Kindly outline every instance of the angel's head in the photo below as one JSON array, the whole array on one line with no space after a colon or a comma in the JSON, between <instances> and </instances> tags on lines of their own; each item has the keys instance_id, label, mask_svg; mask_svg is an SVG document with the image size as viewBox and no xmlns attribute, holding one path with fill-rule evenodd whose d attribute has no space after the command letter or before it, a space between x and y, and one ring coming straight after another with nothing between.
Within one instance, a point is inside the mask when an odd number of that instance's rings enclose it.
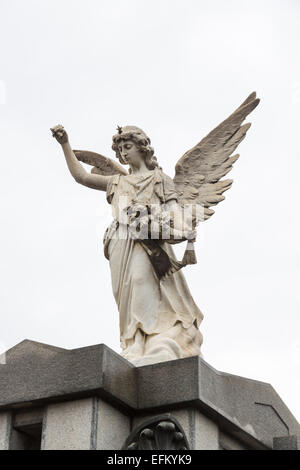
<instances>
[{"instance_id":1,"label":"angel's head","mask_svg":"<svg viewBox=\"0 0 300 470\"><path fill-rule=\"evenodd\" d=\"M125 126L123 127L118 127L118 134L114 135L112 148L115 152L121 164L128 164L137 165L142 159L144 162L148 169L152 170L159 166L156 158L154 155L154 150L151 144L150 138L139 128L135 126Z\"/></svg>"}]
</instances>

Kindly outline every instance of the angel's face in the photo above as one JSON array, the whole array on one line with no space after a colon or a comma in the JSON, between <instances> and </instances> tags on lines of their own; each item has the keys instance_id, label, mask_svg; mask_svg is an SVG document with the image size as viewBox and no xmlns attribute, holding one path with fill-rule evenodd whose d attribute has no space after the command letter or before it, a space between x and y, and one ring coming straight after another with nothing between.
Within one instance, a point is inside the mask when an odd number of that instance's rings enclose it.
<instances>
[{"instance_id":1,"label":"angel's face","mask_svg":"<svg viewBox=\"0 0 300 470\"><path fill-rule=\"evenodd\" d=\"M119 141L118 148L119 152L123 160L127 163L132 166L138 167L143 159L143 158L142 154L134 142L130 140Z\"/></svg>"}]
</instances>

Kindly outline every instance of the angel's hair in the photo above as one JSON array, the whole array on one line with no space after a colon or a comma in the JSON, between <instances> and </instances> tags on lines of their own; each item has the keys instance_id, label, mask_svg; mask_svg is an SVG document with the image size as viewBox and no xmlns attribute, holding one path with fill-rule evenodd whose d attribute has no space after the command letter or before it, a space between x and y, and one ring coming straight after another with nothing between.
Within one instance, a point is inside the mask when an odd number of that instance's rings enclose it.
<instances>
[{"instance_id":1,"label":"angel's hair","mask_svg":"<svg viewBox=\"0 0 300 470\"><path fill-rule=\"evenodd\" d=\"M119 151L118 145L122 141L130 140L135 143L138 149L141 153L144 159L145 164L150 171L158 167L160 168L158 164L157 159L154 155L154 150L151 144L150 138L139 128L135 126L126 126L122 128L118 126L118 134L114 135L112 140L113 140L112 148L115 152L116 156L119 160L121 164L126 164ZM129 169L129 173L131 173L131 169Z\"/></svg>"}]
</instances>

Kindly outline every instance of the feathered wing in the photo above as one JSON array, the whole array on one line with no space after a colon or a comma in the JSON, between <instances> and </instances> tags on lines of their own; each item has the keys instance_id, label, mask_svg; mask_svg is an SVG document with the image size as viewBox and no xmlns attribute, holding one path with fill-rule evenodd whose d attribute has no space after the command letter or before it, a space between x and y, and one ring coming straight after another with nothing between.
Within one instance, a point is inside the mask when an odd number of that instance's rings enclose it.
<instances>
[{"instance_id":1,"label":"feathered wing","mask_svg":"<svg viewBox=\"0 0 300 470\"><path fill-rule=\"evenodd\" d=\"M245 138L247 131L251 125L250 123L241 125L250 112L254 110L258 104L260 100L256 98L256 94L254 91L233 113L190 150L185 153L178 161L175 168L176 173L174 179L176 190L178 194L178 201L181 206L188 204L200 204L203 208L201 216L198 215L198 220L207 220L214 212L210 207L215 205L226 198L222 194L231 187L233 180L221 180L232 168L233 163L238 159L239 154L231 156L234 151L241 141Z\"/></svg>"},{"instance_id":2,"label":"feathered wing","mask_svg":"<svg viewBox=\"0 0 300 470\"><path fill-rule=\"evenodd\" d=\"M117 174L121 174L124 175L128 174L125 168L124 169L121 165L110 158L106 157L94 152L88 151L77 150L73 150L74 153L78 160L84 163L88 164L92 166L91 173L98 174L105 176L109 176Z\"/></svg>"}]
</instances>

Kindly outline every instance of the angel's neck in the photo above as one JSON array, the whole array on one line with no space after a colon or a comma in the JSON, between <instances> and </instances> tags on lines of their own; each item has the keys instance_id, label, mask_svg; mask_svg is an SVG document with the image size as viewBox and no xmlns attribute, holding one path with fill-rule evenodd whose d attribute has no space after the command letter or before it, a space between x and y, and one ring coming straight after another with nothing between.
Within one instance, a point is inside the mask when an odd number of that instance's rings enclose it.
<instances>
[{"instance_id":1,"label":"angel's neck","mask_svg":"<svg viewBox=\"0 0 300 470\"><path fill-rule=\"evenodd\" d=\"M138 166L130 164L129 165L131 170L131 174L137 175L144 175L148 173L149 173L149 169L147 167L144 162L141 162Z\"/></svg>"}]
</instances>

